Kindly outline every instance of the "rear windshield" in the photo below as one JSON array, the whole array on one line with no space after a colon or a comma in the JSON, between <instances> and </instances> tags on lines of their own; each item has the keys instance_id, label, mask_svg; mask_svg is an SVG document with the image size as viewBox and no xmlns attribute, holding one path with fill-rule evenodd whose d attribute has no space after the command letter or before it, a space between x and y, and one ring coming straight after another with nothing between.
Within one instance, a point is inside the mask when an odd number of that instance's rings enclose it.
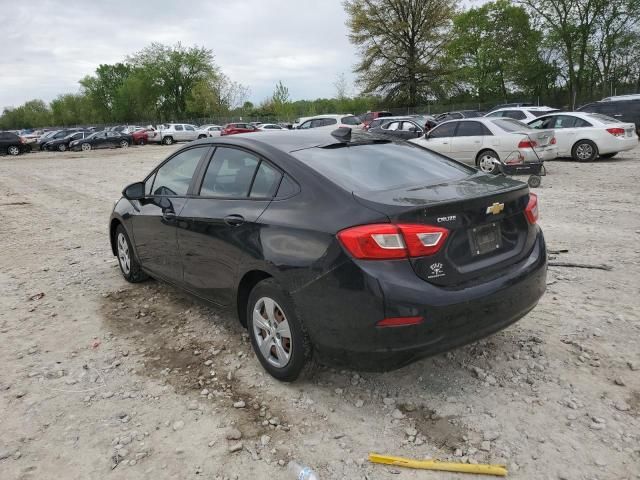
<instances>
[{"instance_id":1,"label":"rear windshield","mask_svg":"<svg viewBox=\"0 0 640 480\"><path fill-rule=\"evenodd\" d=\"M358 125L361 123L359 118L355 116L345 116L347 117L342 117L341 122L342 124L349 125Z\"/></svg>"},{"instance_id":2,"label":"rear windshield","mask_svg":"<svg viewBox=\"0 0 640 480\"><path fill-rule=\"evenodd\" d=\"M550 109L548 110L527 110L529 113L537 117L560 111L561 110L555 109Z\"/></svg>"},{"instance_id":3,"label":"rear windshield","mask_svg":"<svg viewBox=\"0 0 640 480\"><path fill-rule=\"evenodd\" d=\"M381 144L363 144L329 148L316 147L292 152L292 155L347 191L356 192L378 191L406 185L418 185L425 186L463 179L475 173L475 170L412 144L388 143Z\"/></svg>"},{"instance_id":4,"label":"rear windshield","mask_svg":"<svg viewBox=\"0 0 640 480\"><path fill-rule=\"evenodd\" d=\"M525 130L530 130L531 127L519 121L513 119L503 118L499 118L497 119L491 120L495 125L508 132L517 132Z\"/></svg>"},{"instance_id":5,"label":"rear windshield","mask_svg":"<svg viewBox=\"0 0 640 480\"><path fill-rule=\"evenodd\" d=\"M463 113L466 118L472 118L481 117L485 114L483 112L475 111L467 111Z\"/></svg>"}]
</instances>

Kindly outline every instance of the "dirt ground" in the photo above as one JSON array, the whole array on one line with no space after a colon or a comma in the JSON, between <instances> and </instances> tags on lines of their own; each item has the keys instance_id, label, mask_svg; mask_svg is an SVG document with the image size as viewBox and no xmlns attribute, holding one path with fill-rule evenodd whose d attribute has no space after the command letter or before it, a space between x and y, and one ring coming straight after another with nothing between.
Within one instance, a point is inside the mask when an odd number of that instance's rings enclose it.
<instances>
[{"instance_id":1,"label":"dirt ground","mask_svg":"<svg viewBox=\"0 0 640 480\"><path fill-rule=\"evenodd\" d=\"M121 277L107 239L107 217L123 186L142 177L176 147L147 146L118 150L78 153L34 153L14 158L0 157L0 441L0 479L134 479L288 479L284 466L291 458L315 468L321 479L469 479L468 475L407 470L370 464L366 459L369 452L475 463L506 463L511 479L640 479L640 222L637 204L640 193L640 148L607 161L579 164L567 161L550 162L539 194L542 225L550 251L569 250L554 255L556 261L610 265L612 270L549 267L548 291L535 310L515 325L483 341L383 375L318 367L309 378L287 385L267 377L252 353L246 334L232 315L207 307L175 289L153 281L130 286Z\"/></svg>"}]
</instances>

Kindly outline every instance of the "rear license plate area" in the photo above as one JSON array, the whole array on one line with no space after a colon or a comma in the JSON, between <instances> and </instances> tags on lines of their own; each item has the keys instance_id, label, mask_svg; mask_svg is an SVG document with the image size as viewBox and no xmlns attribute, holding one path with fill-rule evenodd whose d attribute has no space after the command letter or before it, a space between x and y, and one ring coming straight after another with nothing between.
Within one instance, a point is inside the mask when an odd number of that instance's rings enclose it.
<instances>
[{"instance_id":1,"label":"rear license plate area","mask_svg":"<svg viewBox=\"0 0 640 480\"><path fill-rule=\"evenodd\" d=\"M500 224L496 222L472 228L469 231L469 239L471 252L472 256L477 256L486 254L498 250L502 245L502 238Z\"/></svg>"},{"instance_id":2,"label":"rear license plate area","mask_svg":"<svg viewBox=\"0 0 640 480\"><path fill-rule=\"evenodd\" d=\"M633 135L633 129L627 129L626 132L626 137L631 138Z\"/></svg>"}]
</instances>

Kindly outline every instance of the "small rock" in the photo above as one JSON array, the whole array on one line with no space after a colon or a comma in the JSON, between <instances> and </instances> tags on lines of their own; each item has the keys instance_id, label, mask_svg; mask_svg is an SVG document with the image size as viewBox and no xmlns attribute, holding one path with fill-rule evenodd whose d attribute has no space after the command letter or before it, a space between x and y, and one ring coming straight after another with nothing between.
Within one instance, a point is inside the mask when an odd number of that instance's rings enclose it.
<instances>
[{"instance_id":1,"label":"small rock","mask_svg":"<svg viewBox=\"0 0 640 480\"><path fill-rule=\"evenodd\" d=\"M383 403L388 406L391 406L395 404L397 399L386 397L384 398L383 399Z\"/></svg>"},{"instance_id":2,"label":"small rock","mask_svg":"<svg viewBox=\"0 0 640 480\"><path fill-rule=\"evenodd\" d=\"M243 445L242 442L237 442L239 443L235 443L229 446L228 450L230 453L234 453L242 450L243 449Z\"/></svg>"},{"instance_id":3,"label":"small rock","mask_svg":"<svg viewBox=\"0 0 640 480\"><path fill-rule=\"evenodd\" d=\"M184 421L180 420L175 422L174 422L172 426L173 430L176 431L182 429L184 426Z\"/></svg>"},{"instance_id":4,"label":"small rock","mask_svg":"<svg viewBox=\"0 0 640 480\"><path fill-rule=\"evenodd\" d=\"M5 449L1 450L0 451L0 460L3 460L10 457L11 456L13 452L9 450L3 450Z\"/></svg>"},{"instance_id":5,"label":"small rock","mask_svg":"<svg viewBox=\"0 0 640 480\"><path fill-rule=\"evenodd\" d=\"M395 409L392 414L392 417L395 419L401 419L405 418L405 416L399 409Z\"/></svg>"},{"instance_id":6,"label":"small rock","mask_svg":"<svg viewBox=\"0 0 640 480\"><path fill-rule=\"evenodd\" d=\"M627 364L629 368L633 371L635 371L640 370L640 364L636 362L632 361L627 361Z\"/></svg>"},{"instance_id":7,"label":"small rock","mask_svg":"<svg viewBox=\"0 0 640 480\"><path fill-rule=\"evenodd\" d=\"M206 389L204 389L200 392L201 396L207 396L209 394L209 390L205 388Z\"/></svg>"},{"instance_id":8,"label":"small rock","mask_svg":"<svg viewBox=\"0 0 640 480\"><path fill-rule=\"evenodd\" d=\"M415 437L417 434L418 433L416 429L411 427L406 429L405 428L405 432L407 436L411 436Z\"/></svg>"},{"instance_id":9,"label":"small rock","mask_svg":"<svg viewBox=\"0 0 640 480\"><path fill-rule=\"evenodd\" d=\"M463 453L461 449L459 448L457 448L454 453L454 456L457 457L462 457L463 455Z\"/></svg>"},{"instance_id":10,"label":"small rock","mask_svg":"<svg viewBox=\"0 0 640 480\"><path fill-rule=\"evenodd\" d=\"M269 443L271 439L272 438L268 435L262 435L260 440L262 445L265 446L267 446Z\"/></svg>"},{"instance_id":11,"label":"small rock","mask_svg":"<svg viewBox=\"0 0 640 480\"><path fill-rule=\"evenodd\" d=\"M17 460L22 457L20 456L22 455L20 451L19 450L17 451L13 454L13 459L16 460Z\"/></svg>"},{"instance_id":12,"label":"small rock","mask_svg":"<svg viewBox=\"0 0 640 480\"><path fill-rule=\"evenodd\" d=\"M480 450L485 451L487 452L491 450L491 442L487 441L483 441L480 446Z\"/></svg>"},{"instance_id":13,"label":"small rock","mask_svg":"<svg viewBox=\"0 0 640 480\"><path fill-rule=\"evenodd\" d=\"M624 412L631 410L629 409L631 408L629 404L624 401L619 401L614 404L614 405L617 410Z\"/></svg>"},{"instance_id":14,"label":"small rock","mask_svg":"<svg viewBox=\"0 0 640 480\"><path fill-rule=\"evenodd\" d=\"M364 404L364 401L360 399L358 399L355 403L355 405L357 408L361 408Z\"/></svg>"},{"instance_id":15,"label":"small rock","mask_svg":"<svg viewBox=\"0 0 640 480\"><path fill-rule=\"evenodd\" d=\"M497 381L495 377L491 375L487 375L486 379L485 380L488 384L493 386L497 384Z\"/></svg>"},{"instance_id":16,"label":"small rock","mask_svg":"<svg viewBox=\"0 0 640 480\"><path fill-rule=\"evenodd\" d=\"M233 402L233 407L236 408L245 408L246 405L244 401L241 400L234 403Z\"/></svg>"},{"instance_id":17,"label":"small rock","mask_svg":"<svg viewBox=\"0 0 640 480\"><path fill-rule=\"evenodd\" d=\"M213 440L209 442L208 445L209 447L213 447L215 445L216 441L214 440Z\"/></svg>"},{"instance_id":18,"label":"small rock","mask_svg":"<svg viewBox=\"0 0 640 480\"><path fill-rule=\"evenodd\" d=\"M484 432L483 437L484 440L487 441L493 441L500 437L500 433L496 431L490 431L488 432Z\"/></svg>"},{"instance_id":19,"label":"small rock","mask_svg":"<svg viewBox=\"0 0 640 480\"><path fill-rule=\"evenodd\" d=\"M197 401L195 400L194 400L190 402L188 406L188 410L197 410L199 409L199 405Z\"/></svg>"},{"instance_id":20,"label":"small rock","mask_svg":"<svg viewBox=\"0 0 640 480\"><path fill-rule=\"evenodd\" d=\"M616 377L614 380L614 383L619 386L625 386L625 384L624 380L620 377Z\"/></svg>"},{"instance_id":21,"label":"small rock","mask_svg":"<svg viewBox=\"0 0 640 480\"><path fill-rule=\"evenodd\" d=\"M242 438L242 434L238 429L234 428L230 428L226 433L226 439L229 440L239 440Z\"/></svg>"},{"instance_id":22,"label":"small rock","mask_svg":"<svg viewBox=\"0 0 640 480\"><path fill-rule=\"evenodd\" d=\"M486 379L487 375L485 371L478 367L474 366L473 365L472 370L475 376L481 380L482 380Z\"/></svg>"},{"instance_id":23,"label":"small rock","mask_svg":"<svg viewBox=\"0 0 640 480\"><path fill-rule=\"evenodd\" d=\"M269 424L276 426L278 426L280 423L280 421L278 417L271 417L273 418L269 419Z\"/></svg>"}]
</instances>

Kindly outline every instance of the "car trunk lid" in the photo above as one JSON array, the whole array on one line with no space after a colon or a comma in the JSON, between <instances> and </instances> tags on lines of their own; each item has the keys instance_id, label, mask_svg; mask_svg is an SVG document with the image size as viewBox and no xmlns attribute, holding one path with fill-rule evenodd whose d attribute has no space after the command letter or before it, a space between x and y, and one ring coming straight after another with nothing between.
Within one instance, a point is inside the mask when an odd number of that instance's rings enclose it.
<instances>
[{"instance_id":1,"label":"car trunk lid","mask_svg":"<svg viewBox=\"0 0 640 480\"><path fill-rule=\"evenodd\" d=\"M527 185L503 176L491 176L478 174L459 181L426 186L406 186L383 191L354 193L356 200L386 215L392 223L428 224L448 228L449 234L443 247L434 255L409 259L417 275L425 281L442 286L456 286L482 276L493 275L522 258L531 244L535 235L524 214L529 198Z\"/></svg>"}]
</instances>

